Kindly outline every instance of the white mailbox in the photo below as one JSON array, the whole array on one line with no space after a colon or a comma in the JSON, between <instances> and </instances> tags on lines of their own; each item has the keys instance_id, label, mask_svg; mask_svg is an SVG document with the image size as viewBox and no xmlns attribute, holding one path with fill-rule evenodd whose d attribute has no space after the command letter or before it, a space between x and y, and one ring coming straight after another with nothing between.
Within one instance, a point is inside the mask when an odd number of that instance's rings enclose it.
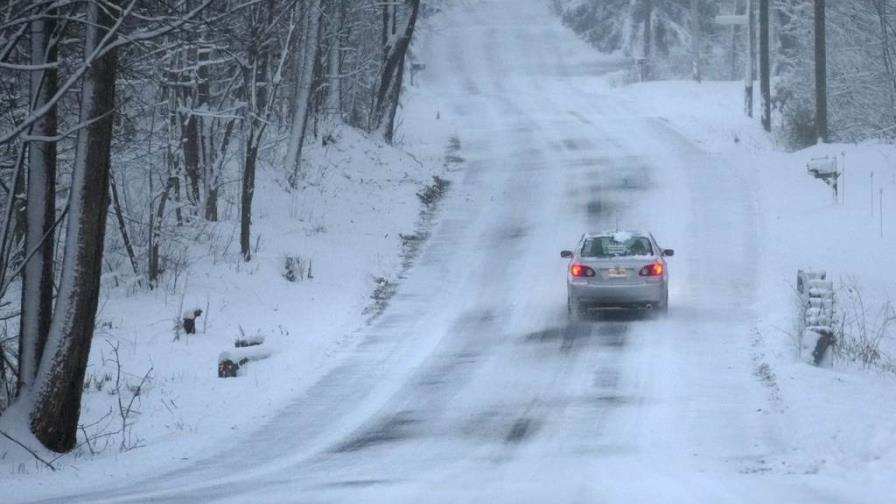
<instances>
[{"instance_id":1,"label":"white mailbox","mask_svg":"<svg viewBox=\"0 0 896 504\"><path fill-rule=\"evenodd\" d=\"M820 158L812 158L807 164L807 169L808 173L817 179L821 180L831 187L833 191L835 201L837 201L838 191L838 180L841 174L838 168L836 157L826 157Z\"/></svg>"}]
</instances>

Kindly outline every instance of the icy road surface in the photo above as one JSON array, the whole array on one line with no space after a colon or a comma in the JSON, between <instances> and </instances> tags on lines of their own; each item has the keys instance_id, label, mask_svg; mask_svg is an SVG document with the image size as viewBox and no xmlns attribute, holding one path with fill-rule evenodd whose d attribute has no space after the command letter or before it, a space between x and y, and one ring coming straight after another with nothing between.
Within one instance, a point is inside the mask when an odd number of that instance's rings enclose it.
<instances>
[{"instance_id":1,"label":"icy road surface","mask_svg":"<svg viewBox=\"0 0 896 504\"><path fill-rule=\"evenodd\" d=\"M407 138L426 133L414 110L440 110L441 121L455 121L465 163L444 203L432 238L387 310L315 385L246 440L184 470L125 481L112 490L95 487L65 499L69 502L670 502L846 502L857 498L828 480L771 470L770 463L790 457L787 439L782 439L769 390L753 373L755 269L755 207L750 181L651 117L640 117L606 93L599 77L621 65L596 54L549 13L546 0L467 1L439 18L416 46L417 57L427 65L419 84L440 103L408 103ZM617 224L653 231L662 246L677 249L671 261L671 312L663 320L615 317L570 326L566 316L563 249L572 247L582 231L613 227Z\"/></svg>"}]
</instances>

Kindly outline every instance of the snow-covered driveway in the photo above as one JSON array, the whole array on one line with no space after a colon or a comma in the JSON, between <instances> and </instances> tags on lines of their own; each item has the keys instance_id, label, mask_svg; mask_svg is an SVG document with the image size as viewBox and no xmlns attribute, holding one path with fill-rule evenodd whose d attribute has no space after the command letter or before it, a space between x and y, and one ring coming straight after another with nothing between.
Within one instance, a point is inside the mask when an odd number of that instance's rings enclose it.
<instances>
[{"instance_id":1,"label":"snow-covered driveway","mask_svg":"<svg viewBox=\"0 0 896 504\"><path fill-rule=\"evenodd\" d=\"M625 64L599 56L560 24L543 0L468 0L442 15L416 45L417 58L428 65L401 124L410 151L415 141L436 141L423 120L455 125L465 163L443 205L433 236L386 311L316 384L243 441L184 470L121 481L119 488L85 488L67 502L208 502L725 502L848 501L856 497L804 474L812 472L790 457L787 439L781 439L774 387L756 375L756 355L763 343L754 330L757 214L751 181L653 118L640 116L608 92L600 76ZM572 247L581 232L618 226L653 231L662 246L672 248L670 316L659 321L616 317L575 325L567 324L562 249Z\"/></svg>"}]
</instances>

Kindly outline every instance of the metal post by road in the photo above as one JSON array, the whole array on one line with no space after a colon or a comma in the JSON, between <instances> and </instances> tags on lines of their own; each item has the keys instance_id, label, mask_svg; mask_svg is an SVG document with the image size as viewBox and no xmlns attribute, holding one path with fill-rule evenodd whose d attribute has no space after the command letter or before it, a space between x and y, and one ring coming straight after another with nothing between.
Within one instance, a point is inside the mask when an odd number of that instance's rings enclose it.
<instances>
[{"instance_id":1,"label":"metal post by road","mask_svg":"<svg viewBox=\"0 0 896 504\"><path fill-rule=\"evenodd\" d=\"M875 172L871 171L870 176L870 214L872 218L874 215L874 173Z\"/></svg>"}]
</instances>

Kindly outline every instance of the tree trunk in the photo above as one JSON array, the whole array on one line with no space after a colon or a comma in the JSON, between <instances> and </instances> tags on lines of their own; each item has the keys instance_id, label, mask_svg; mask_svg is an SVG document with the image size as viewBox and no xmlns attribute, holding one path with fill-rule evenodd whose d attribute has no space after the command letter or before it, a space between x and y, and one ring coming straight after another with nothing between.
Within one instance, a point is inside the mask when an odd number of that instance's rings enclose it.
<instances>
[{"instance_id":1,"label":"tree trunk","mask_svg":"<svg viewBox=\"0 0 896 504\"><path fill-rule=\"evenodd\" d=\"M692 78L698 83L702 81L701 68L701 47L702 43L701 38L702 32L700 24L700 19L699 0L691 0L691 20L692 54Z\"/></svg>"},{"instance_id":2,"label":"tree trunk","mask_svg":"<svg viewBox=\"0 0 896 504\"><path fill-rule=\"evenodd\" d=\"M135 252L132 245L118 194L117 186L114 177L110 173L110 190L112 198L113 209L115 214L120 233L131 265L135 275L139 275L139 269Z\"/></svg>"},{"instance_id":3,"label":"tree trunk","mask_svg":"<svg viewBox=\"0 0 896 504\"><path fill-rule=\"evenodd\" d=\"M214 146L214 132L217 121L206 117L194 116L198 122L197 127L197 132L199 136L201 173L203 190L204 219L215 223L218 219L218 175L217 152ZM204 29L199 39L196 55L197 66L196 75L196 108L204 110L210 106L210 85L209 64L211 57L211 50L207 45Z\"/></svg>"},{"instance_id":4,"label":"tree trunk","mask_svg":"<svg viewBox=\"0 0 896 504\"><path fill-rule=\"evenodd\" d=\"M201 86L203 86L201 72L204 72L203 63L199 61L199 56L197 46L197 35L195 30L186 30L182 53L185 59L183 67L189 69L196 68L196 71L183 72L177 76L181 82L186 81L180 88L183 99L180 105L185 109L181 115L182 126L182 142L184 161L184 172L188 184L186 188L188 200L196 206L196 214L203 202L201 187L204 183L203 176L205 172L202 156L202 130L205 126L203 117L197 115L193 112L204 108ZM195 0L186 0L183 7L187 12L193 9Z\"/></svg>"},{"instance_id":5,"label":"tree trunk","mask_svg":"<svg viewBox=\"0 0 896 504\"><path fill-rule=\"evenodd\" d=\"M213 156L214 162L209 164L206 176L206 193L205 218L210 221L215 222L218 220L218 206L219 178L224 166L225 161L236 119L228 119L225 128L219 151ZM213 148L212 141L208 141L209 148ZM209 140L211 140L211 136L209 133Z\"/></svg>"},{"instance_id":6,"label":"tree trunk","mask_svg":"<svg viewBox=\"0 0 896 504\"><path fill-rule=\"evenodd\" d=\"M188 191L187 196L189 201L198 206L200 202L200 181L201 177L200 158L199 118L190 112L188 112L182 129L183 135L182 144L184 160L184 169L188 184ZM193 108L194 104L191 96L186 102L184 106L188 108Z\"/></svg>"},{"instance_id":7,"label":"tree trunk","mask_svg":"<svg viewBox=\"0 0 896 504\"><path fill-rule=\"evenodd\" d=\"M160 266L160 252L161 230L164 218L166 204L169 199L171 191L179 181L175 175L169 175L166 185L160 197L155 217L151 216L150 229L148 271L148 281L150 289L155 289L158 285L158 280L161 273Z\"/></svg>"},{"instance_id":8,"label":"tree trunk","mask_svg":"<svg viewBox=\"0 0 896 504\"><path fill-rule=\"evenodd\" d=\"M738 26L733 24L730 28L731 41L730 58L730 80L734 81L738 80L737 57L737 48Z\"/></svg>"},{"instance_id":9,"label":"tree trunk","mask_svg":"<svg viewBox=\"0 0 896 504\"><path fill-rule=\"evenodd\" d=\"M769 29L770 18L769 17L769 0L760 0L759 9L759 60L760 82L761 114L761 120L763 127L766 131L771 131L771 102L770 79L770 52Z\"/></svg>"},{"instance_id":10,"label":"tree trunk","mask_svg":"<svg viewBox=\"0 0 896 504\"><path fill-rule=\"evenodd\" d=\"M332 12L328 21L328 49L327 72L327 83L326 108L328 112L337 118L341 116L341 67L342 25L344 4L342 0L334 0L332 3Z\"/></svg>"},{"instance_id":11,"label":"tree trunk","mask_svg":"<svg viewBox=\"0 0 896 504\"><path fill-rule=\"evenodd\" d=\"M890 44L890 22L887 10L888 0L875 0L873 3L876 15L877 15L881 33L880 39L881 49L881 58L884 63L885 72L887 77L888 86L888 97L891 113L896 113L896 69L894 69L894 64Z\"/></svg>"},{"instance_id":12,"label":"tree trunk","mask_svg":"<svg viewBox=\"0 0 896 504\"><path fill-rule=\"evenodd\" d=\"M385 59L377 92L374 112L373 129L379 130L386 142L391 144L394 138L395 120L403 77L405 58L412 39L421 0L406 0L401 17L393 14L393 19L399 19L403 21L402 25L391 30L394 35L387 37L386 44L384 48Z\"/></svg>"},{"instance_id":13,"label":"tree trunk","mask_svg":"<svg viewBox=\"0 0 896 504\"><path fill-rule=\"evenodd\" d=\"M747 39L746 46L746 56L745 60L746 64L745 77L745 114L752 119L753 115L753 83L755 78L754 71L754 21L752 2L751 0L746 0L746 7L745 12L747 20L746 26L744 27Z\"/></svg>"},{"instance_id":14,"label":"tree trunk","mask_svg":"<svg viewBox=\"0 0 896 504\"><path fill-rule=\"evenodd\" d=\"M643 29L643 57L649 61L652 55L652 28L653 6L653 0L645 0L645 5L644 9L645 11Z\"/></svg>"},{"instance_id":15,"label":"tree trunk","mask_svg":"<svg viewBox=\"0 0 896 504\"><path fill-rule=\"evenodd\" d=\"M775 2L777 44L776 57L774 63L773 73L777 76L793 71L794 67L794 62L800 58L800 52L801 40L795 34L796 30L794 26L798 21L791 16L790 5L801 0L779 0Z\"/></svg>"},{"instance_id":16,"label":"tree trunk","mask_svg":"<svg viewBox=\"0 0 896 504\"><path fill-rule=\"evenodd\" d=\"M93 335L99 293L109 193L110 152L113 122L116 70L116 51L111 49L94 62L85 74L82 87L80 122L95 121L78 132L70 193L70 203L60 284L46 347L39 365L30 417L31 432L49 449L59 452L69 451L75 446L84 376ZM116 3L108 0L104 5L94 1L88 4L88 21L85 40L85 53L94 52L114 22L106 5Z\"/></svg>"},{"instance_id":17,"label":"tree trunk","mask_svg":"<svg viewBox=\"0 0 896 504\"><path fill-rule=\"evenodd\" d=\"M56 156L56 142L33 141L28 144L29 156L26 213L25 251L27 262L23 270L21 316L19 342L18 395L33 384L47 339L52 315L54 268L55 188ZM55 28L55 22L49 17L45 20L37 20L31 22L31 62L35 65L57 61L56 41L50 41ZM55 69L48 69L41 72L36 71L31 74L30 83L33 109L43 107L56 92L57 84L57 73ZM57 134L56 108L52 107L49 112L33 125L32 134L36 136L53 137Z\"/></svg>"},{"instance_id":18,"label":"tree trunk","mask_svg":"<svg viewBox=\"0 0 896 504\"><path fill-rule=\"evenodd\" d=\"M9 258L11 266L17 266L23 258L19 245L24 243L27 225L27 204L26 185L25 176L15 178L13 189L15 197L13 201L14 209L12 243L11 255Z\"/></svg>"},{"instance_id":19,"label":"tree trunk","mask_svg":"<svg viewBox=\"0 0 896 504\"><path fill-rule=\"evenodd\" d=\"M814 0L815 62L816 115L815 120L818 143L824 143L828 142L827 105L826 52L825 21L825 0Z\"/></svg>"},{"instance_id":20,"label":"tree trunk","mask_svg":"<svg viewBox=\"0 0 896 504\"><path fill-rule=\"evenodd\" d=\"M252 204L255 186L256 165L258 152L258 145L254 138L255 133L254 126L250 126L249 137L246 147L242 182L240 243L242 256L246 262L250 262L252 253L251 246L251 222Z\"/></svg>"},{"instance_id":21,"label":"tree trunk","mask_svg":"<svg viewBox=\"0 0 896 504\"><path fill-rule=\"evenodd\" d=\"M180 115L178 111L180 96L179 90L172 86L167 86L166 90L167 94L167 99L174 105L169 107L168 118L168 140L166 146L166 160L169 177L175 178L171 183L171 188L174 192L174 196L176 220L177 226L183 226L183 218L181 210L180 183L180 179L183 171L180 165L181 152L183 148L181 131L182 127L179 119ZM177 76L169 76L169 80L174 80Z\"/></svg>"},{"instance_id":22,"label":"tree trunk","mask_svg":"<svg viewBox=\"0 0 896 504\"><path fill-rule=\"evenodd\" d=\"M294 110L289 134L285 164L286 168L291 171L290 184L293 188L297 188L301 173L301 157L307 128L309 111L311 103L314 78L314 69L317 58L318 46L317 42L321 16L321 0L312 0L305 9L306 20L304 34L304 45L301 52L302 58L298 78Z\"/></svg>"}]
</instances>

